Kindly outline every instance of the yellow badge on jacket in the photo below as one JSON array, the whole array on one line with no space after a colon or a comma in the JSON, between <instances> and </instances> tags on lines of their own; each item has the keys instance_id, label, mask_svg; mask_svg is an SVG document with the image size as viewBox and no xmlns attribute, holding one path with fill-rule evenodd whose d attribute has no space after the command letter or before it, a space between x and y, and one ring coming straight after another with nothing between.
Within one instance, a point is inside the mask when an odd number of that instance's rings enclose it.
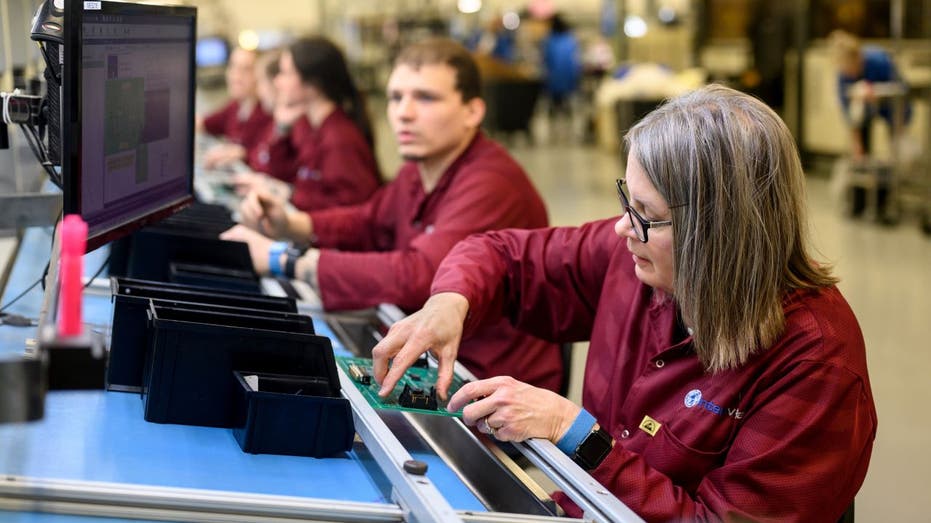
<instances>
[{"instance_id":1,"label":"yellow badge on jacket","mask_svg":"<svg viewBox=\"0 0 931 523\"><path fill-rule=\"evenodd\" d=\"M655 436L662 424L649 416L645 415L639 426L640 429L647 433L651 436Z\"/></svg>"}]
</instances>

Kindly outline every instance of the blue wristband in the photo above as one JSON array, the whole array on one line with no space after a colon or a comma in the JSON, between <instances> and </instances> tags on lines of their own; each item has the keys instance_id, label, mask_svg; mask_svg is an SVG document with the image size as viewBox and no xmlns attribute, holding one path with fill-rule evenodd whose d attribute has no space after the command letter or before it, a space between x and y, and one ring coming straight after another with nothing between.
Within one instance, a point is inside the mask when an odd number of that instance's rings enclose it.
<instances>
[{"instance_id":1,"label":"blue wristband","mask_svg":"<svg viewBox=\"0 0 931 523\"><path fill-rule=\"evenodd\" d=\"M557 446L562 452L571 457L579 446L591 432L597 421L588 411L583 408L581 410L571 426L564 436L557 442Z\"/></svg>"},{"instance_id":2,"label":"blue wristband","mask_svg":"<svg viewBox=\"0 0 931 523\"><path fill-rule=\"evenodd\" d=\"M281 264L281 256L289 246L287 242L274 242L269 249L269 273L275 276L280 276L284 273Z\"/></svg>"}]
</instances>

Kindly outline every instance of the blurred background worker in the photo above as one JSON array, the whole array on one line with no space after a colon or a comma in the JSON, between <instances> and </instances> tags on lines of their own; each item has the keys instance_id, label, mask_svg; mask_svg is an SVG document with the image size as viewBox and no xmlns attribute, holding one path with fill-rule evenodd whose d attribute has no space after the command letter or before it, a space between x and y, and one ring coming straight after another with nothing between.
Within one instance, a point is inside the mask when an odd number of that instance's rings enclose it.
<instances>
[{"instance_id":1,"label":"blurred background worker","mask_svg":"<svg viewBox=\"0 0 931 523\"><path fill-rule=\"evenodd\" d=\"M911 114L911 106L906 96L907 89L890 54L877 46L862 46L855 36L842 30L835 30L829 37L838 71L838 93L850 131L851 155L854 169L869 169L876 182L876 210L879 220L887 220L886 209L891 179L894 175L891 165L863 165L870 160L875 160L873 124L877 116L887 123L894 154L902 153L902 139ZM851 215L860 215L866 207L866 188L856 185L851 188Z\"/></svg>"},{"instance_id":2,"label":"blurred background worker","mask_svg":"<svg viewBox=\"0 0 931 523\"><path fill-rule=\"evenodd\" d=\"M546 207L521 166L498 144L485 137L479 128L486 111L480 92L480 77L476 64L465 48L449 39L430 39L410 45L400 52L388 82L388 118L397 140L399 153L405 162L394 180L363 204L308 213L287 211L279 199L259 191L246 198L241 209L244 223L273 238L281 238L313 247L302 255L241 224L223 234L223 238L248 242L256 272L302 279L316 288L327 310L359 309L391 302L408 311L421 307L429 294L430 281L444 256L459 241L473 233L512 227L531 228L547 226ZM511 375L549 390L558 390L563 383L560 347L518 331L500 316L464 341L459 360L478 376Z\"/></svg>"},{"instance_id":3,"label":"blurred background worker","mask_svg":"<svg viewBox=\"0 0 931 523\"><path fill-rule=\"evenodd\" d=\"M578 41L570 27L561 14L556 12L550 20L550 31L543 44L544 87L550 102L551 115L569 112L571 97L578 89L582 71L581 58L581 52Z\"/></svg>"},{"instance_id":4,"label":"blurred background worker","mask_svg":"<svg viewBox=\"0 0 931 523\"><path fill-rule=\"evenodd\" d=\"M381 177L374 153L374 132L371 125L364 96L354 84L342 51L325 37L308 37L295 41L281 53L278 73L274 81L275 95L274 125L268 126L254 154L250 155L250 166L260 173L240 173L234 181L242 193L262 187L291 202L298 209L308 211L363 202L371 196L381 183Z\"/></svg>"},{"instance_id":5,"label":"blurred background worker","mask_svg":"<svg viewBox=\"0 0 931 523\"><path fill-rule=\"evenodd\" d=\"M269 114L273 114L277 97L274 82L280 71L280 64L281 52L277 50L272 50L262 54L256 62L256 96L264 111Z\"/></svg>"},{"instance_id":6,"label":"blurred background worker","mask_svg":"<svg viewBox=\"0 0 931 523\"><path fill-rule=\"evenodd\" d=\"M197 121L198 130L204 131L211 135L225 139L228 143L217 144L206 152L203 159L204 168L215 168L247 157L249 151L257 145L271 120L271 115L259 100L257 92L256 64L258 55L256 51L237 48L231 53L225 76L229 102L217 111Z\"/></svg>"},{"instance_id":7,"label":"blurred background worker","mask_svg":"<svg viewBox=\"0 0 931 523\"><path fill-rule=\"evenodd\" d=\"M262 137L267 136L274 124L274 119L267 118L255 124L265 127L257 131L250 129L250 133L255 132L260 138L256 140L251 148L247 149L241 145L234 143L226 143L216 144L206 151L202 160L203 166L208 169L228 168L239 162L243 162L250 167L256 164L261 164ZM270 115L274 114L276 94L273 82L279 71L279 65L280 53L275 50L259 54L255 62L255 94L257 102L265 114Z\"/></svg>"},{"instance_id":8,"label":"blurred background worker","mask_svg":"<svg viewBox=\"0 0 931 523\"><path fill-rule=\"evenodd\" d=\"M884 49L874 46L862 46L856 37L842 30L836 30L830 36L838 69L838 93L851 129L851 151L854 158L860 160L870 154L871 144L870 127L874 118L878 116L885 120L893 132L902 132L901 126L907 123L911 110L909 103L904 106L902 121L895 123L894 98L904 99L905 85L890 55Z\"/></svg>"}]
</instances>

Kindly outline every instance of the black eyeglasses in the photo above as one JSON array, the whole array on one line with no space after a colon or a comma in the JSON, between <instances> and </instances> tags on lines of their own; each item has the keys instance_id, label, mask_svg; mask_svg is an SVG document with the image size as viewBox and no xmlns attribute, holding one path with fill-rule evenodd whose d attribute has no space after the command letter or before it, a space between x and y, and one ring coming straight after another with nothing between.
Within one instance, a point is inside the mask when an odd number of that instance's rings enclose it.
<instances>
[{"instance_id":1,"label":"black eyeglasses","mask_svg":"<svg viewBox=\"0 0 931 523\"><path fill-rule=\"evenodd\" d=\"M616 186L619 199L631 223L632 228L640 241L644 243L648 242L648 229L653 228L673 225L671 220L659 221L649 221L645 219L630 206L629 199L621 187L627 182L623 179L616 179ZM681 206L685 204L670 206L670 208Z\"/></svg>"}]
</instances>

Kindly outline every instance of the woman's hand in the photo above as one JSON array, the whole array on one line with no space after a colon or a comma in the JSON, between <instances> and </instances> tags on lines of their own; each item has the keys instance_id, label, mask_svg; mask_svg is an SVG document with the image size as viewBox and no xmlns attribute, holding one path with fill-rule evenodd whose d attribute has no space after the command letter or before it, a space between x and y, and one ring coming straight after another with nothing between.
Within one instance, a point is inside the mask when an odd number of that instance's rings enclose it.
<instances>
[{"instance_id":1,"label":"woman's hand","mask_svg":"<svg viewBox=\"0 0 931 523\"><path fill-rule=\"evenodd\" d=\"M266 175L254 172L240 172L233 175L231 181L236 194L242 196L244 196L253 191L260 190L264 187L264 179Z\"/></svg>"},{"instance_id":2,"label":"woman's hand","mask_svg":"<svg viewBox=\"0 0 931 523\"><path fill-rule=\"evenodd\" d=\"M236 162L246 159L246 150L242 145L229 143L225 143L214 146L205 152L202 161L203 167L207 169L215 169L227 166Z\"/></svg>"},{"instance_id":3,"label":"woman's hand","mask_svg":"<svg viewBox=\"0 0 931 523\"><path fill-rule=\"evenodd\" d=\"M478 430L491 435L501 441L521 441L531 438L543 438L555 443L568 431L581 410L579 406L551 391L535 387L506 376L501 376L466 384L451 398L447 408L452 413L464 407L463 420L467 425L477 426Z\"/></svg>"},{"instance_id":4,"label":"woman's hand","mask_svg":"<svg viewBox=\"0 0 931 523\"><path fill-rule=\"evenodd\" d=\"M237 241L247 243L255 271L262 276L269 273L269 252L273 241L257 232L241 225L237 225L219 235L222 240Z\"/></svg>"},{"instance_id":5,"label":"woman's hand","mask_svg":"<svg viewBox=\"0 0 931 523\"><path fill-rule=\"evenodd\" d=\"M283 201L289 200L292 192L292 187L288 184L263 173L249 172L240 172L233 176L232 181L236 195L245 196L254 191L262 191Z\"/></svg>"},{"instance_id":6,"label":"woman's hand","mask_svg":"<svg viewBox=\"0 0 931 523\"><path fill-rule=\"evenodd\" d=\"M257 190L249 193L240 204L240 221L243 225L259 232L266 236L277 239L284 238L290 236L288 212L284 201L273 195L263 190Z\"/></svg>"},{"instance_id":7,"label":"woman's hand","mask_svg":"<svg viewBox=\"0 0 931 523\"><path fill-rule=\"evenodd\" d=\"M438 358L438 377L436 385L437 392L442 399L448 398L448 390L452 382L454 365L469 304L465 297L459 294L450 292L436 294L427 300L422 309L393 325L386 336L373 348L373 374L376 381L382 385L378 395L385 397L389 395L406 370L424 353L429 350Z\"/></svg>"}]
</instances>

